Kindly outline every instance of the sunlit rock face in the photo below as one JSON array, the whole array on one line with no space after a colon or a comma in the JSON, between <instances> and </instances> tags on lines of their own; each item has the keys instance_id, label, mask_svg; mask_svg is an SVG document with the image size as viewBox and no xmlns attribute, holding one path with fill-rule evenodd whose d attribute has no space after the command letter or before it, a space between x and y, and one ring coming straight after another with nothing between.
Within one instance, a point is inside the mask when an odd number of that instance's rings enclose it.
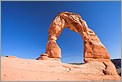
<instances>
[{"instance_id":1,"label":"sunlit rock face","mask_svg":"<svg viewBox=\"0 0 122 82\"><path fill-rule=\"evenodd\" d=\"M36 59L39 60L48 60L53 59L60 60L61 56L61 50L57 43L56 42L56 41L62 32L63 29L68 28L73 31L76 32L81 35L82 39L84 42L84 61L86 64L84 65L88 64L93 63L95 64L96 67L98 66L98 68L100 71L99 64L96 64L95 63L99 62L100 63L103 65L104 65L104 70L102 70L102 73L104 73L104 75L111 75L116 77L117 78L119 77L117 73L116 69L112 62L110 60L110 56L107 50L103 44L102 44L100 40L97 36L94 31L89 28L88 27L88 26L84 20L82 19L80 15L74 13L68 12L62 12L58 14L54 19L50 25L50 27L48 33L48 39L46 47L46 51L45 53L40 55L41 56ZM94 67L94 64L93 66L91 67Z\"/></svg>"},{"instance_id":2,"label":"sunlit rock face","mask_svg":"<svg viewBox=\"0 0 122 82\"><path fill-rule=\"evenodd\" d=\"M61 56L61 50L57 43L56 42L56 41L62 32L63 29L66 28L70 28L70 30L74 31L81 35L82 39L84 42L84 62L94 61L98 61L102 62L105 61L109 61L110 57L110 56L104 45L102 44L100 40L97 36L94 31L89 28L88 27L87 23L83 20L81 16L77 14L69 12L62 12L58 14L54 19L50 25L50 27L48 33L48 42L47 42L45 55L42 54L39 58L37 58L38 60L41 59L55 58L59 58L60 60Z\"/></svg>"}]
</instances>

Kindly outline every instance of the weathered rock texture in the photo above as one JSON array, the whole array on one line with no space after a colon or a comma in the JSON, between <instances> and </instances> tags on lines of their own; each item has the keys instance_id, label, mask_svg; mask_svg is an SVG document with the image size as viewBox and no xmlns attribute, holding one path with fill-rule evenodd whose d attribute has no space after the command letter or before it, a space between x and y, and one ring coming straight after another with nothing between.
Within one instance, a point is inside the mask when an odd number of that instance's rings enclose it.
<instances>
[{"instance_id":1,"label":"weathered rock texture","mask_svg":"<svg viewBox=\"0 0 122 82\"><path fill-rule=\"evenodd\" d=\"M96 81L111 80L120 80L120 79L119 75L118 75L114 65L113 64L110 60L110 57L106 49L97 36L87 25L85 21L77 14L67 12L63 12L59 14L58 14L53 21L50 26L48 34L48 41L46 47L46 53L41 55L41 56L36 59L41 61L29 60L10 57L2 57L2 61L1 72L2 80L7 81L24 81L30 80L37 81L43 80L41 81L59 81L57 80L64 81L81 81L86 80L91 81L98 80ZM84 42L84 58L85 64L81 65L74 65L64 64L60 61L61 55L61 50L56 41L59 36L64 28L69 28L74 31L81 35L82 38Z\"/></svg>"},{"instance_id":2,"label":"weathered rock texture","mask_svg":"<svg viewBox=\"0 0 122 82\"><path fill-rule=\"evenodd\" d=\"M53 81L51 82L58 81L75 81L73 82L80 81L99 81L97 82L102 81L109 82L109 80L112 80L112 82L115 80L119 82L120 78L120 76L116 74L116 71L113 65L109 62L100 62L92 61L88 63L78 65L66 64L61 62L61 61L54 58L50 58L47 60L38 60L40 61L30 59L14 58L5 57L1 57L1 80L4 81Z\"/></svg>"},{"instance_id":3,"label":"weathered rock texture","mask_svg":"<svg viewBox=\"0 0 122 82\"><path fill-rule=\"evenodd\" d=\"M114 75L118 77L118 75L114 65L113 64L110 60L110 56L107 50L95 33L89 28L88 27L86 23L81 17L80 15L74 13L66 12L61 12L63 13L59 13L54 19L50 26L48 33L48 41L46 47L46 53L41 55L41 56L36 59L39 60L43 60L52 59L50 58L55 59L60 59L61 57L61 50L60 48L56 42L56 41L64 28L70 28L70 30L74 31L81 35L82 38L84 42L84 61L85 63L89 63L93 61L97 62L101 62L105 67L105 69L103 71L104 74L107 75Z\"/></svg>"},{"instance_id":4,"label":"weathered rock texture","mask_svg":"<svg viewBox=\"0 0 122 82\"><path fill-rule=\"evenodd\" d=\"M82 38L84 42L84 62L94 61L98 61L102 62L105 61L109 61L110 57L108 52L107 51L105 47L101 42L100 40L94 32L95 31L93 31L89 28L88 27L86 23L81 17L80 15L74 13L66 12L62 12L60 13L55 17L50 26L48 33L48 41L46 47L46 54L42 54L41 57L37 58L37 60L42 59L55 58L59 58L60 60L61 56L61 50L57 43L56 42L56 41L64 28L70 28L70 30L74 31L81 35Z\"/></svg>"}]
</instances>

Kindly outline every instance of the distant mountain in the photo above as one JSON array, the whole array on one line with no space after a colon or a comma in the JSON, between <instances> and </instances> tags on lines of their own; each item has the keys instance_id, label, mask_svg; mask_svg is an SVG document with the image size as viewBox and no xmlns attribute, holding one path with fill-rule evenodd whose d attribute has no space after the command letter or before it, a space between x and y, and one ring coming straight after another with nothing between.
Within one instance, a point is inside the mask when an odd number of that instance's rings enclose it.
<instances>
[{"instance_id":1,"label":"distant mountain","mask_svg":"<svg viewBox=\"0 0 122 82\"><path fill-rule=\"evenodd\" d=\"M85 63L67 63L69 64L76 65L80 65Z\"/></svg>"},{"instance_id":2,"label":"distant mountain","mask_svg":"<svg viewBox=\"0 0 122 82\"><path fill-rule=\"evenodd\" d=\"M112 63L114 64L119 75L121 76L121 59L111 59Z\"/></svg>"}]
</instances>

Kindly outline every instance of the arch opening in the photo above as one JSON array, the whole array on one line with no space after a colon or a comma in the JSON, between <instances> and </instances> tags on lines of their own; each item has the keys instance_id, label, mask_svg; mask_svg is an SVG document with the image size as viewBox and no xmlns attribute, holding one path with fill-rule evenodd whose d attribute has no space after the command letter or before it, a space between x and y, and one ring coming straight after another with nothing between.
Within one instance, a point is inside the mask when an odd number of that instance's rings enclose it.
<instances>
[{"instance_id":1,"label":"arch opening","mask_svg":"<svg viewBox=\"0 0 122 82\"><path fill-rule=\"evenodd\" d=\"M70 30L69 28L66 28L62 30L62 32L57 40L57 44L58 44L61 50L61 62L66 63L84 63L83 58L84 60L83 55L83 48L84 50L83 45L83 40L82 40L80 35L79 34L75 32Z\"/></svg>"}]
</instances>

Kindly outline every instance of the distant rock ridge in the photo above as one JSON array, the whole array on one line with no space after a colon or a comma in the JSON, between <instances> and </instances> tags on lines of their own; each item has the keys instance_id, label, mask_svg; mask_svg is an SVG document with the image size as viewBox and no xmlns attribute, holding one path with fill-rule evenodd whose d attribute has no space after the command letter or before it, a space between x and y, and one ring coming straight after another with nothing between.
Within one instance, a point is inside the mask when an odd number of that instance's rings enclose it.
<instances>
[{"instance_id":1,"label":"distant rock ridge","mask_svg":"<svg viewBox=\"0 0 122 82\"><path fill-rule=\"evenodd\" d=\"M112 63L114 64L119 75L121 76L121 59L119 58L117 59L111 59Z\"/></svg>"},{"instance_id":2,"label":"distant rock ridge","mask_svg":"<svg viewBox=\"0 0 122 82\"><path fill-rule=\"evenodd\" d=\"M6 56L4 57L12 58L16 58L16 56Z\"/></svg>"}]
</instances>

